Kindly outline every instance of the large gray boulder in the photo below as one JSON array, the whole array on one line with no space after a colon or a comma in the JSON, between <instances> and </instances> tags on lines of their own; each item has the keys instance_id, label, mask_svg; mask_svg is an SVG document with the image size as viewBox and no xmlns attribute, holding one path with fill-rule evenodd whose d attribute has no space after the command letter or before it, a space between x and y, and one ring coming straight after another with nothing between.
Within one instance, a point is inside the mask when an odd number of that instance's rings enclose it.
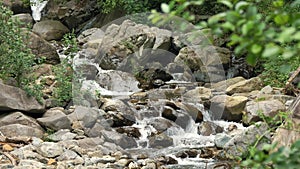
<instances>
[{"instance_id":1,"label":"large gray boulder","mask_svg":"<svg viewBox=\"0 0 300 169\"><path fill-rule=\"evenodd\" d=\"M28 34L28 39L25 40L27 47L29 47L31 50L34 55L38 58L46 57L45 63L53 64L57 64L60 63L60 59L59 56L56 51L55 47L45 40L38 35L34 33L29 31Z\"/></svg>"},{"instance_id":2,"label":"large gray boulder","mask_svg":"<svg viewBox=\"0 0 300 169\"><path fill-rule=\"evenodd\" d=\"M48 41L53 40L60 40L63 36L65 34L69 32L69 29L59 21L51 20L43 20L45 21L38 22L34 24L32 31L39 35L44 39Z\"/></svg>"},{"instance_id":3,"label":"large gray boulder","mask_svg":"<svg viewBox=\"0 0 300 169\"><path fill-rule=\"evenodd\" d=\"M243 118L243 122L247 124L249 124L261 120L260 116L259 112L260 113L265 116L270 117L274 117L281 111L285 111L285 105L281 102L277 100L266 100L262 101L248 101L245 107L245 112L246 112Z\"/></svg>"},{"instance_id":4,"label":"large gray boulder","mask_svg":"<svg viewBox=\"0 0 300 169\"><path fill-rule=\"evenodd\" d=\"M3 84L4 83L0 82L0 112L3 111L9 111L18 110L31 113L43 113L45 110L45 106L40 104L34 97L29 97L25 91L19 88Z\"/></svg>"},{"instance_id":5,"label":"large gray boulder","mask_svg":"<svg viewBox=\"0 0 300 169\"><path fill-rule=\"evenodd\" d=\"M42 118L38 118L37 121L42 125L50 129L56 130L63 129L71 129L71 122L69 118L67 116L63 111L62 109L58 108L53 108L46 111Z\"/></svg>"},{"instance_id":6,"label":"large gray boulder","mask_svg":"<svg viewBox=\"0 0 300 169\"><path fill-rule=\"evenodd\" d=\"M27 116L20 112L13 112L15 113L6 114L2 114L0 117L0 130L3 135L7 137L17 137L21 136L30 137L37 137L41 138L43 135L44 131L42 127L38 124L34 118Z\"/></svg>"}]
</instances>

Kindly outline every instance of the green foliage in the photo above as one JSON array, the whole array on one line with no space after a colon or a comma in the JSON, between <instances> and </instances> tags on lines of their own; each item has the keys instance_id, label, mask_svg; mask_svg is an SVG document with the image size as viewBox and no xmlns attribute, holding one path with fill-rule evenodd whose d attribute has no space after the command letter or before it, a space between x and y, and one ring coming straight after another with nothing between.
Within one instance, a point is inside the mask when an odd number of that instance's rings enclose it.
<instances>
[{"instance_id":1,"label":"green foliage","mask_svg":"<svg viewBox=\"0 0 300 169\"><path fill-rule=\"evenodd\" d=\"M241 162L241 167L245 168L258 169L286 169L284 168L293 169L298 169L300 164L300 158L299 160L300 150L300 140L292 144L291 148L286 147L282 147L275 151L274 150L276 146L276 144L265 144L262 149L253 148L253 147L249 149L249 157Z\"/></svg>"},{"instance_id":2,"label":"green foliage","mask_svg":"<svg viewBox=\"0 0 300 169\"><path fill-rule=\"evenodd\" d=\"M28 73L32 72L33 70L32 66L36 65L35 60L35 56L31 52L29 48L23 43L23 40L28 38L26 33L26 30L22 30L20 25L23 24L19 20L11 18L13 12L0 4L0 66L1 64L0 71L0 78L6 81L14 81L16 86L21 88L25 90L29 96L35 96L38 101L42 102L42 97L41 86L35 84L36 78L29 75Z\"/></svg>"},{"instance_id":3,"label":"green foliage","mask_svg":"<svg viewBox=\"0 0 300 169\"><path fill-rule=\"evenodd\" d=\"M147 0L143 1L137 0L97 0L98 4L101 10L101 12L105 13L109 13L113 11L115 9L122 9L126 11L126 13L131 14L137 13L150 11L150 9L155 9L159 8L161 3L165 2L165 3L170 1L168 0L151 0L153 1Z\"/></svg>"},{"instance_id":4,"label":"green foliage","mask_svg":"<svg viewBox=\"0 0 300 169\"><path fill-rule=\"evenodd\" d=\"M270 144L265 144L260 148L257 147L257 145L263 137L263 135L258 138L256 143L254 145L249 147L244 159L241 158L239 159L240 163L239 165L244 168L263 169L274 168L279 169L288 167L289 169L291 164L291 168L298 168L300 161L298 158L300 154L299 150L300 148L300 140L292 145L291 148L282 147L277 150L276 149L277 146L276 143ZM291 129L292 122L289 120L290 112L280 112L274 117L269 117L259 112L259 117L268 125L268 129L267 133L270 132L274 132L279 127L283 127L289 130ZM285 124L282 122L285 121Z\"/></svg>"},{"instance_id":5,"label":"green foliage","mask_svg":"<svg viewBox=\"0 0 300 169\"><path fill-rule=\"evenodd\" d=\"M74 77L73 75L72 60L74 56L79 49L77 43L76 38L74 33L69 33L63 36L63 43L64 45L67 49L65 54L68 56L59 64L55 66L53 69L56 79L55 79L57 83L55 86L53 93L53 97L56 102L57 106L63 106L69 101L72 99L72 81Z\"/></svg>"},{"instance_id":6,"label":"green foliage","mask_svg":"<svg viewBox=\"0 0 300 169\"><path fill-rule=\"evenodd\" d=\"M266 74L271 74L276 76L268 76L265 82L268 84L272 84L279 82L276 86L282 86L287 79L289 71L295 70L298 65L299 67L300 49L300 0L278 0L274 1L268 0L249 0L245 1L239 0L218 0L219 3L227 7L227 9L210 17L207 21L199 22L195 25L199 28L211 28L216 35L229 37L228 44L227 42L228 47L233 48L236 56L245 57L248 63L253 66L259 63L265 63ZM168 4L162 4L162 11L169 14L169 17L161 17L163 16L154 10L151 17L152 21L158 23L171 18L177 15L191 21L195 20L195 16L191 11L191 7L198 6L202 7L205 2L204 0L195 0L191 1L185 0L173 0ZM278 81L283 80L282 83Z\"/></svg>"}]
</instances>

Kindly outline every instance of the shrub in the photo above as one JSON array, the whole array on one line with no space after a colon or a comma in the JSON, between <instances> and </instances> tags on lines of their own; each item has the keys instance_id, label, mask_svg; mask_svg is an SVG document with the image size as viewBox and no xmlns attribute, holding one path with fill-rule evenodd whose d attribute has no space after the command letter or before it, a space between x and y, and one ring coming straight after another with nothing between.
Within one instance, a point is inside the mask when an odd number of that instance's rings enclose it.
<instances>
[{"instance_id":1,"label":"shrub","mask_svg":"<svg viewBox=\"0 0 300 169\"><path fill-rule=\"evenodd\" d=\"M27 92L27 94L31 96L35 96L40 103L42 98L41 87L35 84L36 77L29 76L28 72L29 73L33 71L32 66L36 65L35 60L35 56L32 54L30 49L23 43L23 39L27 39L26 31L22 30L20 25L23 24L17 19L12 19L12 11L5 7L0 3L0 78L6 82L13 81L14 85L23 89Z\"/></svg>"}]
</instances>

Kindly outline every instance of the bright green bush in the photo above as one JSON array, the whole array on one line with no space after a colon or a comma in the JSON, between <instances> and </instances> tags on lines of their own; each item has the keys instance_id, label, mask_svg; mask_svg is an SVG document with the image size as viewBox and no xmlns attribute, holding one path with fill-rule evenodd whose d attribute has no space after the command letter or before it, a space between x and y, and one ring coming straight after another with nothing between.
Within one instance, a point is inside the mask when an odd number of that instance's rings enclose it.
<instances>
[{"instance_id":1,"label":"bright green bush","mask_svg":"<svg viewBox=\"0 0 300 169\"><path fill-rule=\"evenodd\" d=\"M21 22L16 19L11 19L12 11L5 7L0 3L0 78L6 82L10 81L12 84L25 90L30 96L34 96L41 102L42 97L41 88L40 86L35 84L36 78L28 75L33 71L32 66L36 65L35 60L35 56L31 52L31 51L23 42L24 39L27 39L27 35L24 33L25 31L21 29Z\"/></svg>"},{"instance_id":2,"label":"bright green bush","mask_svg":"<svg viewBox=\"0 0 300 169\"><path fill-rule=\"evenodd\" d=\"M65 55L68 56L59 64L54 66L53 71L54 69L55 78L56 82L57 82L53 92L53 99L55 100L56 106L65 106L65 104L69 102L72 98L72 83L74 76L74 72L72 66L72 60L79 49L78 47L76 38L74 33L69 33L63 36L63 43L64 47L66 47Z\"/></svg>"}]
</instances>

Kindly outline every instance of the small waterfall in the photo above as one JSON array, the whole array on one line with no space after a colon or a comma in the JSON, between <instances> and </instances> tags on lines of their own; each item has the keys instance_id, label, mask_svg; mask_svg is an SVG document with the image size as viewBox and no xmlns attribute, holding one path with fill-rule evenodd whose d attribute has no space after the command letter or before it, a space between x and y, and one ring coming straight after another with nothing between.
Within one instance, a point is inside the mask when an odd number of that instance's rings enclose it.
<instances>
[{"instance_id":1,"label":"small waterfall","mask_svg":"<svg viewBox=\"0 0 300 169\"><path fill-rule=\"evenodd\" d=\"M42 11L45 7L48 2L49 1L35 0L30 0L31 7L33 19L36 21L40 21L41 19L41 13Z\"/></svg>"}]
</instances>

